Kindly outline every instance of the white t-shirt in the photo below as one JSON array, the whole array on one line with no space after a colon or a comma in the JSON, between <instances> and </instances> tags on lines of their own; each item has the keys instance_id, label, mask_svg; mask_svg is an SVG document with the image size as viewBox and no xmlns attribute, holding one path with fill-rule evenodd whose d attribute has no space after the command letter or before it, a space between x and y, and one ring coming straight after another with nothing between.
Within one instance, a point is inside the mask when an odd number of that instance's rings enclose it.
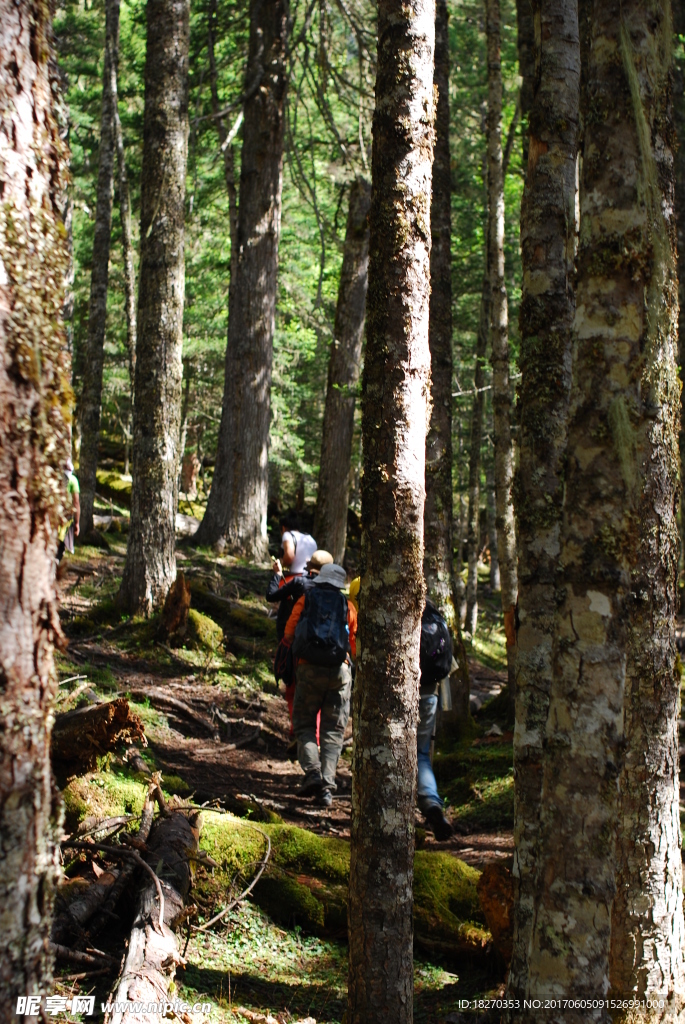
<instances>
[{"instance_id":1,"label":"white t-shirt","mask_svg":"<svg viewBox=\"0 0 685 1024\"><path fill-rule=\"evenodd\" d=\"M295 575L304 573L307 562L317 549L316 541L311 535L302 533L296 530L286 531L282 536L282 542L284 546L287 541L291 541L295 548L295 555L294 560L290 567L287 567L286 571Z\"/></svg>"}]
</instances>

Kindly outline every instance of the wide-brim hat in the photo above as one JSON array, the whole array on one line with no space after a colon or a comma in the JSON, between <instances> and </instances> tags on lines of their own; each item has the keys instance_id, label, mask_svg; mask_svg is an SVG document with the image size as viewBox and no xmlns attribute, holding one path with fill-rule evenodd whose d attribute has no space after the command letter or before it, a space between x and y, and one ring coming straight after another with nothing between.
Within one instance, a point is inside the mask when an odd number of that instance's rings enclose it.
<instances>
[{"instance_id":1,"label":"wide-brim hat","mask_svg":"<svg viewBox=\"0 0 685 1024\"><path fill-rule=\"evenodd\" d=\"M306 564L306 568L310 570L320 570L323 566L334 563L334 558L329 552L322 549L317 549L311 556Z\"/></svg>"},{"instance_id":2,"label":"wide-brim hat","mask_svg":"<svg viewBox=\"0 0 685 1024\"><path fill-rule=\"evenodd\" d=\"M346 573L343 567L334 563L328 563L323 566L319 574L314 580L314 584L329 584L341 589L346 585Z\"/></svg>"}]
</instances>

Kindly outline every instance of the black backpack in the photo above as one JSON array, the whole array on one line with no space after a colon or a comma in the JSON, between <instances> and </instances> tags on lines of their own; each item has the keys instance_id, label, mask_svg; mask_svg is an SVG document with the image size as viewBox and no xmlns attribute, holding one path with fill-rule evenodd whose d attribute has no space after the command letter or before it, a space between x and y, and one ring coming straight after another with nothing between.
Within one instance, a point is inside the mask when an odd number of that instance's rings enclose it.
<instances>
[{"instance_id":1,"label":"black backpack","mask_svg":"<svg viewBox=\"0 0 685 1024\"><path fill-rule=\"evenodd\" d=\"M436 683L448 675L451 669L453 653L451 636L445 620L437 609L430 601L426 601L426 606L422 617L420 647L421 686L425 686Z\"/></svg>"},{"instance_id":2,"label":"black backpack","mask_svg":"<svg viewBox=\"0 0 685 1024\"><path fill-rule=\"evenodd\" d=\"M313 664L324 667L339 667L345 661L349 651L348 607L346 598L336 587L326 584L316 584L306 592L304 608L295 632L292 649L295 656Z\"/></svg>"}]
</instances>

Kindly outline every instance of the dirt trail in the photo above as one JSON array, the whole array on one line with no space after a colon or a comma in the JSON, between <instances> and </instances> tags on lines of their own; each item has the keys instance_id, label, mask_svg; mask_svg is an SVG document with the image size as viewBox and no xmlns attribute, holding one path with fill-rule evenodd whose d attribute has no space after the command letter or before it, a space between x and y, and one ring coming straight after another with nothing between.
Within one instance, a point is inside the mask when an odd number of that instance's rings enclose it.
<instances>
[{"instance_id":1,"label":"dirt trail","mask_svg":"<svg viewBox=\"0 0 685 1024\"><path fill-rule=\"evenodd\" d=\"M249 669L234 670L232 688L211 685L201 670L191 670L179 654L158 643L142 655L121 646L126 636L126 625L93 631L104 635L71 640L67 656L73 663L105 667L112 675L118 692L138 694L153 691L187 704L196 714L219 726L220 736L214 738L206 727L152 697L151 704L160 708L169 726L147 730L150 750L161 771L182 777L199 802L237 799L276 813L285 821L318 833L349 837L351 801L351 776L348 758L342 757L337 771L338 790L331 809L316 808L311 799L298 796L297 788L303 776L299 764L288 759L289 727L286 703L280 695L260 692L250 684ZM59 588L63 620L68 634L73 617L87 615L99 600L100 592L112 594L124 563L120 552L103 553L86 559L77 556L74 560L66 559L60 573ZM210 590L227 602L247 598L258 612L257 598L266 590L267 571L228 564L225 559L199 566L192 555L182 558L187 574L210 581ZM492 859L510 856L513 851L512 833L457 835L447 843L437 844L429 832L424 839L426 848L448 850L477 867ZM473 710L500 691L505 675L471 661ZM263 663L273 654L274 641L263 640L252 648ZM249 648L249 637L239 635L232 639ZM157 647L166 661L162 663L153 655ZM417 812L417 825L423 825Z\"/></svg>"}]
</instances>

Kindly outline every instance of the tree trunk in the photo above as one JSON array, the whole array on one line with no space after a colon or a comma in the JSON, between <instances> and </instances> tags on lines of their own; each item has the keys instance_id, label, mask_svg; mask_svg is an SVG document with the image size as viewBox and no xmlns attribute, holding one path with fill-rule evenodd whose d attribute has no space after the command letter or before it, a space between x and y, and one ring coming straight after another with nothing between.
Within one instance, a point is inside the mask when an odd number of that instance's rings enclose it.
<instances>
[{"instance_id":1,"label":"tree trunk","mask_svg":"<svg viewBox=\"0 0 685 1024\"><path fill-rule=\"evenodd\" d=\"M14 1020L18 996L50 993L51 966L48 945L56 864L54 831L58 824L50 771L50 716L55 690L53 643L61 636L54 589L54 557L57 525L64 519L67 504L62 467L70 451L71 367L62 315L69 257L67 235L60 214L66 183L67 157L53 112L54 97L51 87L52 34L47 4L0 0L0 133L3 155L0 165L0 396L3 413L0 423L0 695L0 907L0 1020Z\"/></svg>"},{"instance_id":2,"label":"tree trunk","mask_svg":"<svg viewBox=\"0 0 685 1024\"><path fill-rule=\"evenodd\" d=\"M502 102L502 85L500 45L500 0L486 0L486 26L488 61L488 107L487 130L488 168L488 267L490 278L491 308L490 325L491 362L493 370L494 463L495 467L496 521L501 587L501 597L506 636L509 687L513 705L515 678L515 650L514 613L517 597L516 541L512 495L514 462L511 432L511 403L509 373L508 308L504 268L504 181L501 134Z\"/></svg>"},{"instance_id":3,"label":"tree trunk","mask_svg":"<svg viewBox=\"0 0 685 1024\"><path fill-rule=\"evenodd\" d=\"M536 45L533 9L533 0L516 0L517 22L517 44L519 71L522 81L519 100L520 108L523 162L524 170L527 166L528 162L529 130L529 120L534 97L536 72ZM536 0L536 6L539 6L539 0Z\"/></svg>"},{"instance_id":4,"label":"tree trunk","mask_svg":"<svg viewBox=\"0 0 685 1024\"><path fill-rule=\"evenodd\" d=\"M494 478L494 466L489 466L486 475L486 495L489 551L490 555L490 587L493 592L499 592L501 588L501 583L497 545L496 508L496 502Z\"/></svg>"},{"instance_id":5,"label":"tree trunk","mask_svg":"<svg viewBox=\"0 0 685 1024\"><path fill-rule=\"evenodd\" d=\"M654 1019L670 1019L685 1006L683 891L679 810L679 755L680 671L676 664L675 633L679 548L676 514L681 490L678 474L680 387L676 374L678 330L674 157L675 144L669 78L672 28L668 8L651 10L635 0L623 10L624 34L620 40L623 72L631 93L623 86L628 116L639 125L632 147L629 182L634 186L632 213L636 230L630 236L641 255L642 281L648 309L636 304L642 316L640 353L648 353L647 363L635 360L634 378L642 382L631 389L630 413L639 412L634 421L639 495L632 506L630 626L627 656L623 728L625 759L619 785L620 794L616 894L612 909L610 972L612 991L639 999L663 998L668 1004Z\"/></svg>"},{"instance_id":6,"label":"tree trunk","mask_svg":"<svg viewBox=\"0 0 685 1024\"><path fill-rule=\"evenodd\" d=\"M363 178L359 178L351 185L342 269L339 287L333 340L330 353L317 501L314 523L314 534L320 547L330 552L337 563L342 564L345 552L355 404L361 359L368 277L369 243L368 217L371 201L371 187Z\"/></svg>"},{"instance_id":7,"label":"tree trunk","mask_svg":"<svg viewBox=\"0 0 685 1024\"><path fill-rule=\"evenodd\" d=\"M540 789L552 670L552 645L555 627L556 581L558 571L571 374L572 332L575 304L574 292L576 173L580 77L580 50L577 0L536 0L536 14L541 34L536 86L530 116L530 150L521 219L523 286L520 313L520 454L515 486L519 556L519 621L516 670L515 791L515 935L509 982L512 997L523 998L526 988L527 954L530 938L540 824Z\"/></svg>"},{"instance_id":8,"label":"tree trunk","mask_svg":"<svg viewBox=\"0 0 685 1024\"><path fill-rule=\"evenodd\" d=\"M362 578L359 632L361 653L354 695L354 744L349 923L349 959L348 1024L409 1024L413 1018L412 907L420 623L424 605L423 563L423 513L429 376L430 212L433 130L434 2L415 0L411 5L395 0L380 0L378 7L378 55L373 140L371 229L366 351L363 383Z\"/></svg>"},{"instance_id":9,"label":"tree trunk","mask_svg":"<svg viewBox=\"0 0 685 1024\"><path fill-rule=\"evenodd\" d=\"M431 285L429 323L429 343L431 362L431 412L426 444L426 492L424 522L424 574L427 596L441 611L454 638L454 649L459 672L459 691L466 694L465 705L468 713L469 678L468 663L461 634L457 602L454 590L453 542L452 445L452 393L453 371L452 339L451 234L451 179L449 133L449 56L448 13L446 0L436 0L434 81L437 89L431 218Z\"/></svg>"},{"instance_id":10,"label":"tree trunk","mask_svg":"<svg viewBox=\"0 0 685 1024\"><path fill-rule=\"evenodd\" d=\"M126 166L123 133L118 108L118 86L117 81L118 59L118 46L109 34L107 39L110 50L116 56L110 60L112 107L114 138L117 155L120 219L121 223L125 292L125 305L127 336L127 347L131 400L133 406L136 354L136 321L134 249L132 235L130 193ZM128 434L126 448L126 464L125 473L128 474Z\"/></svg>"},{"instance_id":11,"label":"tree trunk","mask_svg":"<svg viewBox=\"0 0 685 1024\"><path fill-rule=\"evenodd\" d=\"M486 267L482 288L478 332L475 357L474 394L471 422L469 461L467 527L467 574L465 630L473 637L476 631L478 612L478 580L477 571L480 545L479 538L481 453L484 407L485 365L488 337L488 328L490 317L490 286L487 268L488 257L486 245Z\"/></svg>"},{"instance_id":12,"label":"tree trunk","mask_svg":"<svg viewBox=\"0 0 685 1024\"><path fill-rule=\"evenodd\" d=\"M229 319L222 415L214 475L205 515L194 539L199 544L211 544L224 536L231 552L259 560L267 556L268 446L270 418L270 397L281 207L285 95L287 87L286 58L289 0L251 0L249 59L246 79L237 238L229 291Z\"/></svg>"},{"instance_id":13,"label":"tree trunk","mask_svg":"<svg viewBox=\"0 0 685 1024\"><path fill-rule=\"evenodd\" d=\"M182 365L182 326L184 295L184 218L188 128L188 82L189 0L147 0L147 44L141 192L141 250L138 313L138 337L133 424L133 475L130 529L120 597L127 610L148 615L163 603L176 574L175 541Z\"/></svg>"},{"instance_id":14,"label":"tree trunk","mask_svg":"<svg viewBox=\"0 0 685 1024\"><path fill-rule=\"evenodd\" d=\"M232 144L242 117L242 111L232 130L228 128L225 117L221 113L221 105L218 89L218 74L215 57L215 51L218 16L217 0L210 0L208 16L208 53L212 110L223 157L225 183L229 204L229 235L231 246L231 276L233 276L238 254L238 200L235 179L234 150Z\"/></svg>"},{"instance_id":15,"label":"tree trunk","mask_svg":"<svg viewBox=\"0 0 685 1024\"><path fill-rule=\"evenodd\" d=\"M85 539L93 530L93 513L96 485L102 390L112 212L114 168L114 137L112 79L116 74L119 33L119 0L106 0L106 40L104 60L97 192L87 336L80 407L81 437L79 473L81 512L80 529Z\"/></svg>"},{"instance_id":16,"label":"tree trunk","mask_svg":"<svg viewBox=\"0 0 685 1024\"><path fill-rule=\"evenodd\" d=\"M670 24L662 8L648 7L639 0L609 0L595 4L588 76L593 115L585 124L573 372L564 509L557 584L561 599L556 625L541 800L541 841L527 986L534 996L594 997L607 992L609 981L621 997L646 994L681 1001L683 933L678 824L677 693L673 639L678 384L675 369L676 284L674 258L671 125L667 112ZM608 1009L537 1015L541 1021L609 1020Z\"/></svg>"},{"instance_id":17,"label":"tree trunk","mask_svg":"<svg viewBox=\"0 0 685 1024\"><path fill-rule=\"evenodd\" d=\"M685 379L685 57L679 54L673 63L673 111L678 144L675 154L675 199L677 222L677 236L679 299L679 362L681 370L681 380ZM680 0L673 0L673 27L676 34L681 37L685 35L685 4ZM685 466L685 416L683 416L681 403L680 457L681 466ZM685 557L685 509L681 494L680 506L681 526L681 551ZM681 401L685 402L684 394Z\"/></svg>"}]
</instances>

